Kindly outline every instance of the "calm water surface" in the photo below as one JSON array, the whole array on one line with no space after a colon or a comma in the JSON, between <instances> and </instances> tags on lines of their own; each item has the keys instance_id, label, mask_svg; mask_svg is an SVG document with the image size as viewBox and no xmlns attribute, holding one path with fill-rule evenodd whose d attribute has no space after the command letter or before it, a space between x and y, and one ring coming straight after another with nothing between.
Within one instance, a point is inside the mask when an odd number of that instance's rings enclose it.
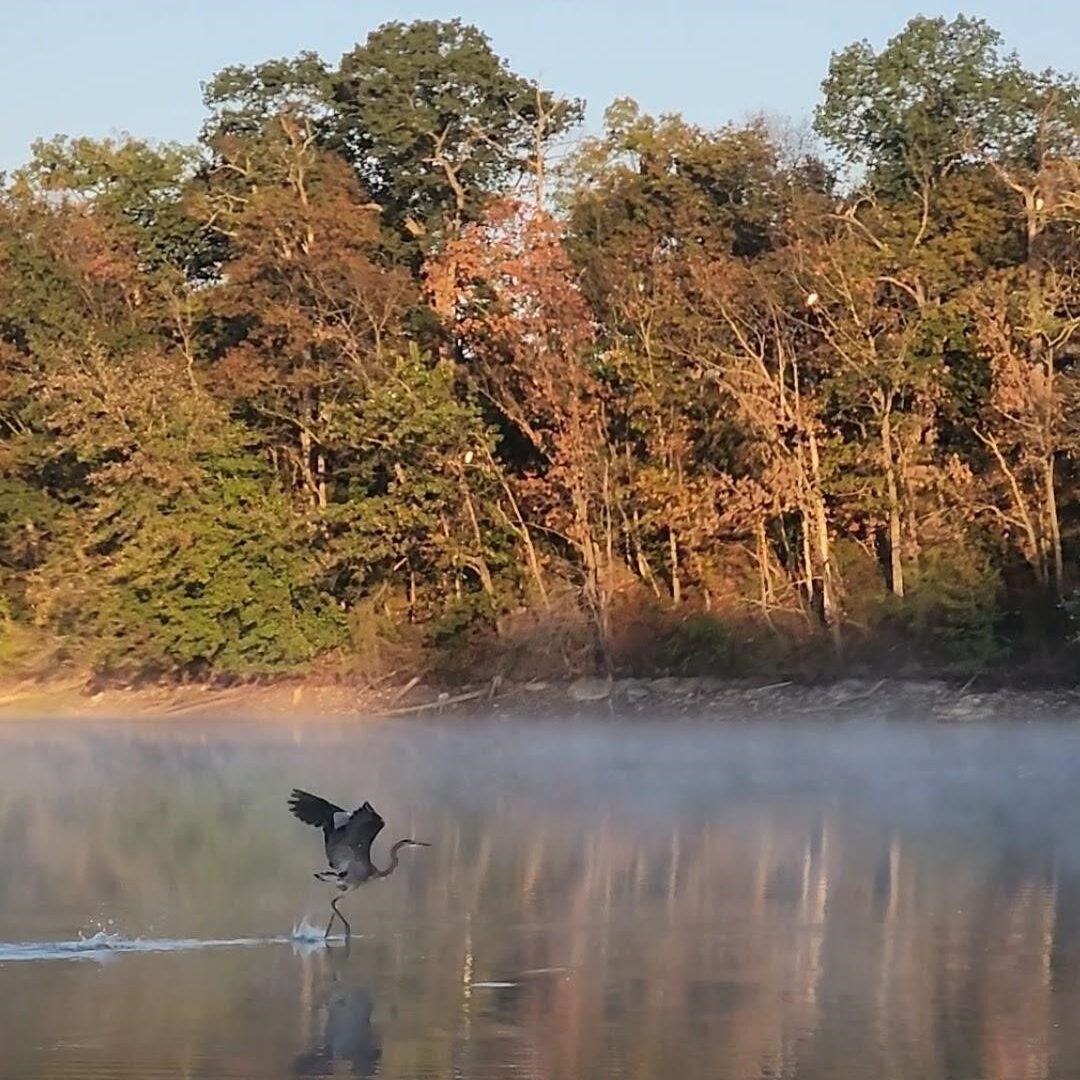
<instances>
[{"instance_id":1,"label":"calm water surface","mask_svg":"<svg viewBox=\"0 0 1080 1080\"><path fill-rule=\"evenodd\" d=\"M1020 1080L1080 1076L1080 730L1048 726L942 728L923 725L740 725L601 723L192 724L0 724L0 1078L294 1077L795 1078ZM310 875L321 863L321 836L290 818L284 803L295 784L350 806L369 798L388 820L376 856L400 835L431 841L432 849L405 850L400 871L344 901L355 931L351 946L317 943L305 925L325 926L327 893Z\"/></svg>"}]
</instances>

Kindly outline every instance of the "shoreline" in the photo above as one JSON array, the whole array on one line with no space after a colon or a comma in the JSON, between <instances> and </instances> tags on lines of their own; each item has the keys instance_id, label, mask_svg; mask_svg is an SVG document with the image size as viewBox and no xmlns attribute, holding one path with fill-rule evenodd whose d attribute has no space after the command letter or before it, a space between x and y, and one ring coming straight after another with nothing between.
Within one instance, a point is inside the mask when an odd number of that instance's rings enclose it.
<instances>
[{"instance_id":1,"label":"shoreline","mask_svg":"<svg viewBox=\"0 0 1080 1080\"><path fill-rule=\"evenodd\" d=\"M402 685L379 688L337 682L295 681L217 688L199 685L108 688L91 693L79 682L29 683L0 687L0 720L86 720L123 719L153 721L221 719L267 721L296 718L362 722L399 717L515 717L526 719L608 716L629 719L659 717L741 722L756 719L930 719L942 723L985 720L1022 722L1033 719L1080 721L1080 688L979 687L930 679L842 678L820 683L780 680L768 683L722 678L665 676L654 678L582 678L554 681L507 682L499 680L444 689L414 679Z\"/></svg>"}]
</instances>

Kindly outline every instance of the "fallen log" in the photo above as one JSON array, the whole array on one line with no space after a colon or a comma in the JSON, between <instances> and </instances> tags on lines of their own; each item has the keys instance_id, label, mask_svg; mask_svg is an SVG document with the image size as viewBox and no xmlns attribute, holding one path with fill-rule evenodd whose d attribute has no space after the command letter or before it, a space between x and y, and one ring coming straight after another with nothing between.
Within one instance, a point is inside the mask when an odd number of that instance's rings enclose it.
<instances>
[{"instance_id":1,"label":"fallen log","mask_svg":"<svg viewBox=\"0 0 1080 1080\"><path fill-rule=\"evenodd\" d=\"M472 691L448 697L441 697L429 702L386 710L376 711L372 715L376 717L386 717L416 713L438 709L478 699L489 694L489 689L485 687L484 689Z\"/></svg>"}]
</instances>

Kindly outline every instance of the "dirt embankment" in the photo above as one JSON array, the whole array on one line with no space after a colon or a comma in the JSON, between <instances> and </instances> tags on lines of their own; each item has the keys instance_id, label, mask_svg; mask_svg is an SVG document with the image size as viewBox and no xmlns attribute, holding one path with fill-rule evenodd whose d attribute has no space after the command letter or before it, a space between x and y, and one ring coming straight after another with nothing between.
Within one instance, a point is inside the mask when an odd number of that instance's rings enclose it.
<instances>
[{"instance_id":1,"label":"dirt embankment","mask_svg":"<svg viewBox=\"0 0 1080 1080\"><path fill-rule=\"evenodd\" d=\"M279 719L297 715L343 720L392 716L481 715L572 717L578 715L616 715L624 717L693 716L738 722L756 719L931 719L939 722L1059 720L1080 721L1080 689L979 691L974 685L956 686L934 681L847 679L824 685L778 682L764 685L711 678L664 677L649 679L584 678L563 682L490 682L440 691L417 680L395 687L375 688L337 683L287 682L220 689L200 686L117 688L90 693L77 683L25 685L0 688L0 717L43 716L75 718L144 717L148 719L230 717Z\"/></svg>"}]
</instances>

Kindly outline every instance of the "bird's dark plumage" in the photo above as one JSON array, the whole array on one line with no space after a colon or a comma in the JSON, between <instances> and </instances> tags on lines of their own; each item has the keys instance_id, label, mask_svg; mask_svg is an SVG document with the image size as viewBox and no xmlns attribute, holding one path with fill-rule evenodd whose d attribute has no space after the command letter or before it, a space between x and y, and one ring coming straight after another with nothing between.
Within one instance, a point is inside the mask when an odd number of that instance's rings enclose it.
<instances>
[{"instance_id":1,"label":"bird's dark plumage","mask_svg":"<svg viewBox=\"0 0 1080 1080\"><path fill-rule=\"evenodd\" d=\"M322 798L298 789L293 789L289 801L289 810L302 822L315 827L328 828L334 828L334 813L344 813L342 808Z\"/></svg>"},{"instance_id":2,"label":"bird's dark plumage","mask_svg":"<svg viewBox=\"0 0 1080 1080\"><path fill-rule=\"evenodd\" d=\"M368 801L351 813L320 797L295 788L290 796L289 809L300 821L323 830L328 864L335 871L346 871L352 866L352 878L359 881L375 875L377 871L371 861L370 851L372 843L384 826L384 821Z\"/></svg>"},{"instance_id":3,"label":"bird's dark plumage","mask_svg":"<svg viewBox=\"0 0 1080 1080\"><path fill-rule=\"evenodd\" d=\"M371 880L388 877L398 866L398 851L405 846L430 846L425 843L411 839L399 840L391 847L389 865L381 871L371 860L371 845L386 823L368 801L351 813L320 797L295 788L290 795L289 808L293 815L305 824L322 829L329 870L316 873L317 879L335 884L341 894ZM330 902L335 916L340 918L349 934L349 925L336 906L340 897Z\"/></svg>"}]
</instances>

